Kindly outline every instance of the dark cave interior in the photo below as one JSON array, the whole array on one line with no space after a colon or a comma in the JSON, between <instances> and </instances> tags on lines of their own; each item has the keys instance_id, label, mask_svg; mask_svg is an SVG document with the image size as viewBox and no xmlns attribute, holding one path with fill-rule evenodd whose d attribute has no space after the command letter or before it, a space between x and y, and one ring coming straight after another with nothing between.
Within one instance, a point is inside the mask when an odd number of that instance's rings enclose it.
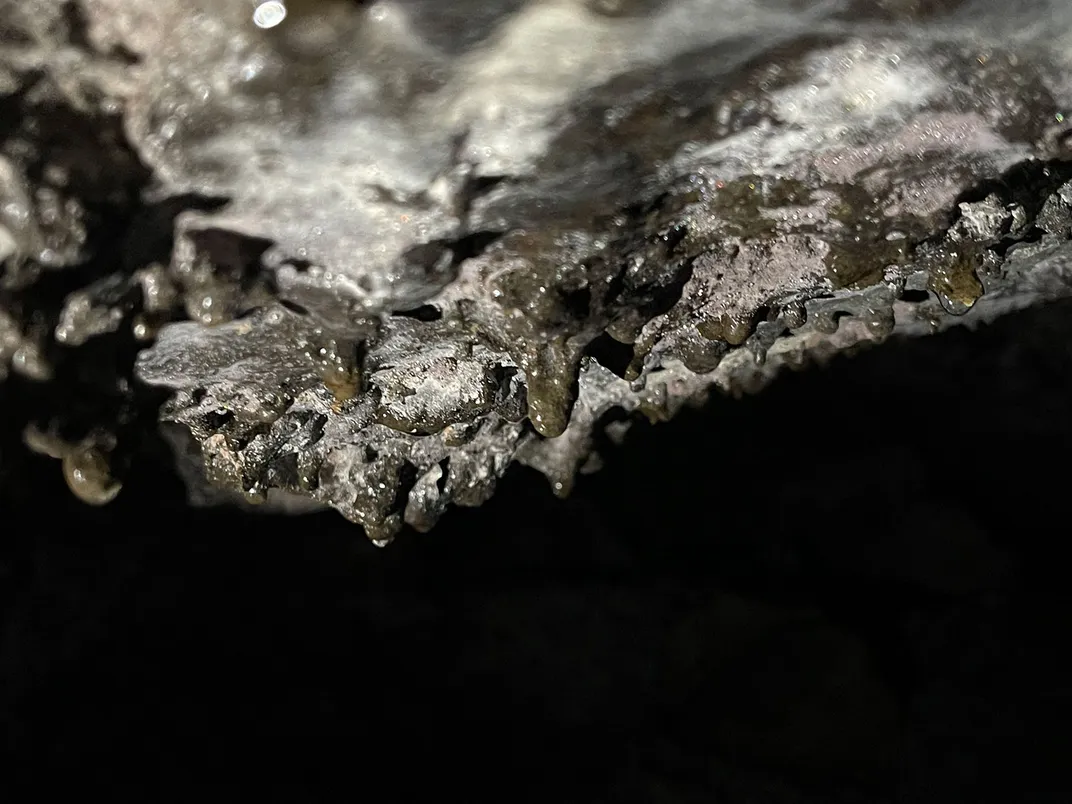
<instances>
[{"instance_id":1,"label":"dark cave interior","mask_svg":"<svg viewBox=\"0 0 1072 804\"><path fill-rule=\"evenodd\" d=\"M493 500L481 509L451 511L431 534L405 533L382 551L334 512L294 518L187 508L180 484L162 462L132 478L114 503L96 510L67 493L55 461L36 459L0 489L6 525L1 558L0 722L14 790L72 783L119 799L178 800L208 793L322 801L374 791L380 800L418 800L446 794L525 801L927 802L1065 801L1072 693L1064 647L1071 610L1065 561L1066 456L1072 446L1072 305L1060 302L1012 315L980 329L896 342L804 372L783 374L763 395L736 400L721 398L658 427L636 426L621 446L605 445L606 468L581 480L570 498L558 501L535 471L511 468Z\"/></svg>"}]
</instances>

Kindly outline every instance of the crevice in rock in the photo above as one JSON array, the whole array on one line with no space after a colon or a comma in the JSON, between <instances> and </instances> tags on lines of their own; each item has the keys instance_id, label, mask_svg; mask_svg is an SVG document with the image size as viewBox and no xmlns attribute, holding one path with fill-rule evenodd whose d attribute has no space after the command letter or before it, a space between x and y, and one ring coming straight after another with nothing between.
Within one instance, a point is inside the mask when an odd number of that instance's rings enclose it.
<instances>
[{"instance_id":1,"label":"crevice in rock","mask_svg":"<svg viewBox=\"0 0 1072 804\"><path fill-rule=\"evenodd\" d=\"M412 309L392 311L391 316L398 317L410 318L424 322L434 322L442 319L443 315L441 310L433 305L425 304Z\"/></svg>"},{"instance_id":2,"label":"crevice in rock","mask_svg":"<svg viewBox=\"0 0 1072 804\"><path fill-rule=\"evenodd\" d=\"M393 515L400 514L405 510L409 496L419 477L418 469L411 461L404 461L398 471L395 495L392 502L384 514L389 517Z\"/></svg>"},{"instance_id":3,"label":"crevice in rock","mask_svg":"<svg viewBox=\"0 0 1072 804\"><path fill-rule=\"evenodd\" d=\"M634 345L620 342L607 333L603 332L590 341L585 350L585 355L597 361L600 365L609 370L619 377L624 378L634 356Z\"/></svg>"}]
</instances>

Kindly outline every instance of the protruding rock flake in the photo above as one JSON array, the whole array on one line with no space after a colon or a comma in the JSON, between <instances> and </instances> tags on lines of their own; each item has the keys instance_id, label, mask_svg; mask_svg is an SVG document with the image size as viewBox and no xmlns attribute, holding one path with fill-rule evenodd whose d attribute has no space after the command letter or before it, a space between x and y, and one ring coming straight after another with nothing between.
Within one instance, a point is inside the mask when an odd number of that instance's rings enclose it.
<instances>
[{"instance_id":1,"label":"protruding rock flake","mask_svg":"<svg viewBox=\"0 0 1072 804\"><path fill-rule=\"evenodd\" d=\"M380 0L242 0L77 0L61 15L56 3L33 0L0 6L0 379L15 421L46 423L73 493L95 505L115 497L145 435L160 427L197 505L224 501L253 510L336 509L384 546L405 526L428 531L451 505L480 506L515 461L540 470L558 495L568 494L579 472L596 470L603 437L619 441L633 420L664 421L715 392L758 392L785 367L801 368L895 336L923 335L1066 295L1072 288L1071 4L793 2L774 0ZM1051 35L1043 40L1023 33L1043 18Z\"/></svg>"}]
</instances>

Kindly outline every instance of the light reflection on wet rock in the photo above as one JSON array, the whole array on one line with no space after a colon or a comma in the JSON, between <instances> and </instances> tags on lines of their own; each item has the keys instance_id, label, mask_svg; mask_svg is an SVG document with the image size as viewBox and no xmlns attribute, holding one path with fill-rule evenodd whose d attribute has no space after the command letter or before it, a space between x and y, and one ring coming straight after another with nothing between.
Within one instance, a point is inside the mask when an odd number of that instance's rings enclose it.
<instances>
[{"instance_id":1,"label":"light reflection on wet rock","mask_svg":"<svg viewBox=\"0 0 1072 804\"><path fill-rule=\"evenodd\" d=\"M1055 2L1011 9L998 2L797 3L768 0L363 2L291 0L285 4L85 0L63 19L46 3L22 4L0 49L0 93L18 123L0 134L1 374L32 352L48 370L19 376L80 387L80 427L149 399L139 382L171 392L161 416L188 429L215 484L249 501L274 490L334 507L384 542L404 524L430 528L448 504L479 505L514 460L539 468L564 495L581 466L593 466L594 430L638 416L662 421L716 388L733 394L759 390L785 365L800 366L898 334L926 334L958 322L982 319L1066 293L1072 196L1066 115L1072 103L1072 7ZM125 354L103 384L68 367ZM62 132L48 129L58 108L71 121Z\"/></svg>"}]
</instances>

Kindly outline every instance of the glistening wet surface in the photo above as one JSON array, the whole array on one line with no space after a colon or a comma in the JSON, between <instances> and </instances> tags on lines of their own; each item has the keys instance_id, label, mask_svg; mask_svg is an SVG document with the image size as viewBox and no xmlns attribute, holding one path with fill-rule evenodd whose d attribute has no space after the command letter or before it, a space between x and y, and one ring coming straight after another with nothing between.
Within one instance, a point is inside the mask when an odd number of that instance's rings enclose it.
<instances>
[{"instance_id":1,"label":"glistening wet surface","mask_svg":"<svg viewBox=\"0 0 1072 804\"><path fill-rule=\"evenodd\" d=\"M1061 303L1007 317L995 325L883 346L810 372L785 374L758 398L718 399L669 423L632 429L622 447L603 444L607 468L581 479L568 500L555 499L541 475L514 467L493 499L478 510L452 510L430 534L405 533L382 551L335 513L292 519L188 509L176 481L161 471L132 477L111 507L80 507L64 489L56 463L42 459L21 476L4 478L3 605L0 681L10 782L28 781L39 794L56 781L76 779L83 790L162 801L219 793L315 800L374 795L381 800L422 800L463 791L466 798L530 801L805 802L1040 802L1066 799L1072 691L1063 649L1070 615L1064 523L1072 393L1071 305Z\"/></svg>"}]
</instances>

